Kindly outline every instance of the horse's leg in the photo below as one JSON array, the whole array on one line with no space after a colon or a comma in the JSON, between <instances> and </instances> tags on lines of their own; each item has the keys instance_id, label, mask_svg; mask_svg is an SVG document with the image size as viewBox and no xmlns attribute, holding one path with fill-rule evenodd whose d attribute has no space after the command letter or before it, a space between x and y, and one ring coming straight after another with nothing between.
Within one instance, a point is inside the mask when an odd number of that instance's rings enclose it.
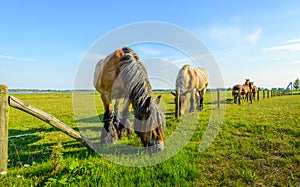
<instances>
[{"instance_id":1,"label":"horse's leg","mask_svg":"<svg viewBox=\"0 0 300 187\"><path fill-rule=\"evenodd\" d=\"M200 111L200 107L201 109L200 104L200 92L197 91L195 95L196 97L196 103L197 105L196 110L199 111Z\"/></svg>"},{"instance_id":2,"label":"horse's leg","mask_svg":"<svg viewBox=\"0 0 300 187\"><path fill-rule=\"evenodd\" d=\"M233 95L234 101L234 103L237 103L237 100L238 94L234 93Z\"/></svg>"},{"instance_id":3,"label":"horse's leg","mask_svg":"<svg viewBox=\"0 0 300 187\"><path fill-rule=\"evenodd\" d=\"M200 110L198 111L202 111L203 109L203 104L205 92L207 90L204 89L200 91L199 90L200 100Z\"/></svg>"},{"instance_id":4,"label":"horse's leg","mask_svg":"<svg viewBox=\"0 0 300 187\"><path fill-rule=\"evenodd\" d=\"M130 103L131 102L127 101L123 111L123 119L122 117L124 125L124 126L126 130L128 135L131 136L133 135L133 133L132 129L130 125L130 121L129 118L131 113L130 112Z\"/></svg>"},{"instance_id":5,"label":"horse's leg","mask_svg":"<svg viewBox=\"0 0 300 187\"><path fill-rule=\"evenodd\" d=\"M105 110L103 121L104 121L104 127L102 131L101 138L101 143L115 143L118 138L117 137L116 129L115 128L113 123L112 108L111 99L111 95L109 94L101 94L101 98L103 102Z\"/></svg>"},{"instance_id":6,"label":"horse's leg","mask_svg":"<svg viewBox=\"0 0 300 187\"><path fill-rule=\"evenodd\" d=\"M120 139L121 137L126 130L128 132L126 133L130 136L132 135L132 131L131 131L129 118L130 116L130 104L129 100L124 100L125 104L124 103L124 108L122 112L122 116L119 127L117 131L118 131L118 135Z\"/></svg>"},{"instance_id":7,"label":"horse's leg","mask_svg":"<svg viewBox=\"0 0 300 187\"><path fill-rule=\"evenodd\" d=\"M118 130L120 127L120 99L116 99L115 101L114 110L114 116L113 121L115 129L118 131Z\"/></svg>"},{"instance_id":8,"label":"horse's leg","mask_svg":"<svg viewBox=\"0 0 300 187\"><path fill-rule=\"evenodd\" d=\"M195 90L194 88L191 92L190 101L190 108L189 112L194 112L194 106L195 98L194 100L195 94Z\"/></svg>"}]
</instances>

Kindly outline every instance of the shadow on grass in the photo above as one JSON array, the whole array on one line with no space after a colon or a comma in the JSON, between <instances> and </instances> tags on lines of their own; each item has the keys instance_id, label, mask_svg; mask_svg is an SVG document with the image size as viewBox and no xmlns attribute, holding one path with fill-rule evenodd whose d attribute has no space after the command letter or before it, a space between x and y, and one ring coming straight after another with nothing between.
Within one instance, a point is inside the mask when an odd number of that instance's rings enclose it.
<instances>
[{"instance_id":1,"label":"shadow on grass","mask_svg":"<svg viewBox=\"0 0 300 187\"><path fill-rule=\"evenodd\" d=\"M98 123L103 121L103 116L105 115L99 115L97 116L91 116L93 117L84 118L77 120L77 122L82 123Z\"/></svg>"},{"instance_id":2,"label":"shadow on grass","mask_svg":"<svg viewBox=\"0 0 300 187\"><path fill-rule=\"evenodd\" d=\"M86 156L87 148L77 140L63 141L62 142L53 140L49 143L43 143L39 144L38 142L43 140L42 136L46 136L47 133L59 131L54 128L34 128L29 130L21 130L9 129L8 152L8 157L9 159L8 164L8 168L20 167L24 167L24 164L32 165L34 163L39 164L37 163L42 163L50 159L53 152L53 147L58 145L60 142L63 147L62 152L69 152L70 149L75 155L83 158ZM95 128L95 130L102 130L102 128ZM89 151L87 152L91 153L94 151ZM94 139L90 141L95 141Z\"/></svg>"},{"instance_id":3,"label":"shadow on grass","mask_svg":"<svg viewBox=\"0 0 300 187\"><path fill-rule=\"evenodd\" d=\"M220 103L221 104L229 104L233 103L233 99L229 98L225 100L221 100ZM215 101L210 101L212 102L207 102L207 104L216 104L219 102Z\"/></svg>"},{"instance_id":4,"label":"shadow on grass","mask_svg":"<svg viewBox=\"0 0 300 187\"><path fill-rule=\"evenodd\" d=\"M35 129L25 130L21 130L9 129L8 134L9 134L8 149L8 156L9 160L8 167L24 166L22 165L27 164L34 162L32 161L37 162L44 159L44 157L48 157L43 145L37 148L36 146L30 146L36 142L40 141L43 138L34 133L39 132L46 132L44 133L55 131L55 129L53 128L33 128ZM41 152L39 151L42 150L43 154L39 154L36 152Z\"/></svg>"}]
</instances>

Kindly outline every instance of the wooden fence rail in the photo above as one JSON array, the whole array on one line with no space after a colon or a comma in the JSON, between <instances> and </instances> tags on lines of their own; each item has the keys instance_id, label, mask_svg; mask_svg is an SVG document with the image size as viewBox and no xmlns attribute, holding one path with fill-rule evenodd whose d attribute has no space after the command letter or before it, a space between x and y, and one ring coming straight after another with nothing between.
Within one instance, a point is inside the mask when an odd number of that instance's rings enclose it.
<instances>
[{"instance_id":1,"label":"wooden fence rail","mask_svg":"<svg viewBox=\"0 0 300 187\"><path fill-rule=\"evenodd\" d=\"M1 174L6 175L7 171L8 147L8 126L9 106L18 109L27 113L49 124L64 133L80 142L88 148L94 150L95 150L90 140L83 136L78 132L62 122L52 115L32 106L29 104L13 96L8 96L8 90L6 85L0 85L0 142L0 170Z\"/></svg>"},{"instance_id":2,"label":"wooden fence rail","mask_svg":"<svg viewBox=\"0 0 300 187\"><path fill-rule=\"evenodd\" d=\"M34 107L27 103L13 96L9 96L8 98L8 102L11 107L18 109L27 113L47 123L66 134L71 137L79 141L87 147L93 149L92 144L87 138L83 136L77 131L76 131L53 116L39 109Z\"/></svg>"}]
</instances>

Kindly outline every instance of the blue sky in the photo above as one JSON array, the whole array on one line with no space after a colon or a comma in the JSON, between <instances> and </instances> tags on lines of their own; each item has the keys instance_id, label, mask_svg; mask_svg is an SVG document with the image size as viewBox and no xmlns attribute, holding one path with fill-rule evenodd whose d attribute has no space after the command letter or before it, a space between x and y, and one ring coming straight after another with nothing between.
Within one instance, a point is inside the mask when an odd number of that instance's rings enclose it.
<instances>
[{"instance_id":1,"label":"blue sky","mask_svg":"<svg viewBox=\"0 0 300 187\"><path fill-rule=\"evenodd\" d=\"M135 0L129 1L40 1L36 0L18 1L6 1L0 0L0 82L7 84L9 88L65 89L72 89L78 68L83 57L92 45L100 38L113 30L132 23L147 21L159 21L174 24L187 29L201 40L207 47L216 60L223 76L225 86L229 87L237 83L243 83L245 78L250 78L259 86L268 88L277 87L286 87L288 83L300 77L300 1L179 1L139 1ZM154 58L166 59L178 63L182 57L172 59L163 52L165 48L154 45L135 47L146 58ZM155 84L154 88L160 86ZM103 55L100 51L99 55Z\"/></svg>"}]
</instances>

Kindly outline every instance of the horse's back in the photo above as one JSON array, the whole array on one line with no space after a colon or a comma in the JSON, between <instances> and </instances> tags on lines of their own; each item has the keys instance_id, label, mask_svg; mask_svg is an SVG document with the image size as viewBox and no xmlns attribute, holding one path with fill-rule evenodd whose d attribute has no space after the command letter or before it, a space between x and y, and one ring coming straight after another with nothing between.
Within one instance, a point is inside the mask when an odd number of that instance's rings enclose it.
<instances>
[{"instance_id":1,"label":"horse's back","mask_svg":"<svg viewBox=\"0 0 300 187\"><path fill-rule=\"evenodd\" d=\"M187 91L191 91L196 88L196 90L200 91L201 90L206 89L208 84L208 75L204 68L194 68L189 65L184 65L180 70L177 76L176 83L176 87L179 87L186 90Z\"/></svg>"},{"instance_id":2,"label":"horse's back","mask_svg":"<svg viewBox=\"0 0 300 187\"><path fill-rule=\"evenodd\" d=\"M197 76L196 80L198 80L198 84L197 88L201 89L202 91L202 89L207 87L208 83L208 75L205 69L203 68L195 68L196 73L197 71Z\"/></svg>"}]
</instances>

